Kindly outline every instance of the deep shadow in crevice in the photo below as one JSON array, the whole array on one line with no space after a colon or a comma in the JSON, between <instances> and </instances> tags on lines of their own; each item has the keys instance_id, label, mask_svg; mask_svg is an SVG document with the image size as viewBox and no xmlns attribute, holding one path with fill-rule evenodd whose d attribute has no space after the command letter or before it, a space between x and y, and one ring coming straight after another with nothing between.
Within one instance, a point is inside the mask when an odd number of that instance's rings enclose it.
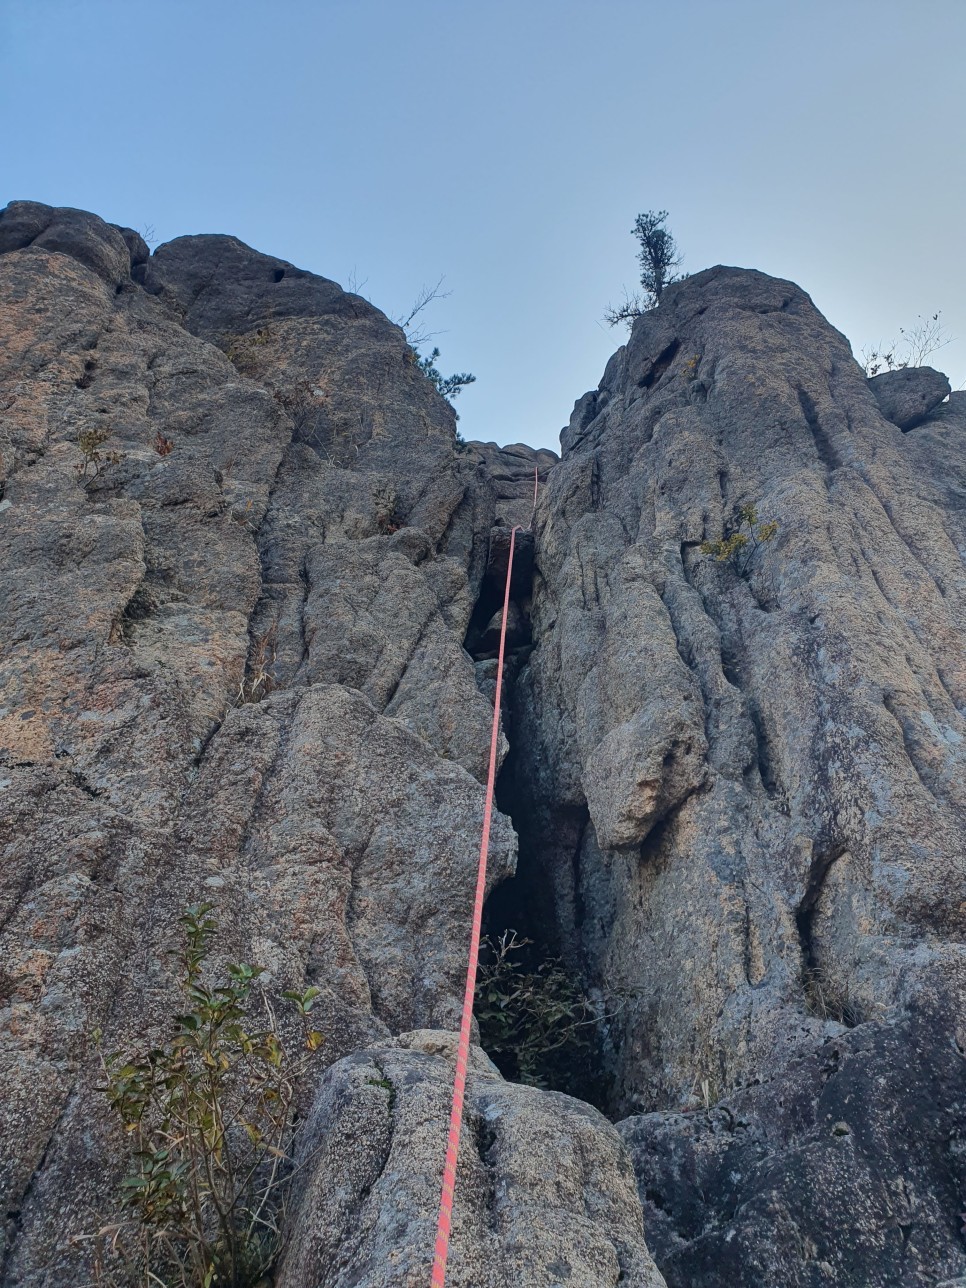
<instances>
[{"instance_id":1,"label":"deep shadow in crevice","mask_svg":"<svg viewBox=\"0 0 966 1288\"><path fill-rule=\"evenodd\" d=\"M503 730L510 746L495 785L495 806L512 821L520 842L516 875L496 886L485 903L482 947L475 1008L484 1048L506 1078L573 1095L606 1111L610 1105L612 1080L603 1067L599 1009L590 1002L580 968L581 955L576 918L579 914L579 852L587 820L587 809L556 814L550 823L539 817L520 751L518 732L523 712L516 685L532 650L530 607L533 579L533 548L530 533L520 533L520 563L515 559L509 599L502 705ZM495 694L500 629L505 592L509 529L494 529L487 569L467 630L464 646L475 662L478 686L492 701Z\"/></svg>"},{"instance_id":2,"label":"deep shadow in crevice","mask_svg":"<svg viewBox=\"0 0 966 1288\"><path fill-rule=\"evenodd\" d=\"M581 913L579 854L587 820L587 809L559 812L550 824L539 816L523 774L520 750L512 745L496 783L496 804L513 822L520 842L516 874L493 889L484 908L484 941L477 1009L482 1044L506 1078L570 1094L608 1113L613 1105L613 1078L603 1054L601 1005L588 997L588 985L580 967L579 920ZM500 940L513 932L520 946L500 959ZM513 684L508 685L508 714L513 714ZM510 1015L500 1010L505 1002Z\"/></svg>"},{"instance_id":3,"label":"deep shadow in crevice","mask_svg":"<svg viewBox=\"0 0 966 1288\"><path fill-rule=\"evenodd\" d=\"M814 859L807 882L805 893L797 910L795 919L802 959L802 980L806 1006L809 1013L825 1020L834 1020L852 1029L867 1020L865 1007L850 989L848 980L840 976L823 957L815 937L815 918L822 891L831 868L845 853L845 846L839 844L828 847Z\"/></svg>"},{"instance_id":4,"label":"deep shadow in crevice","mask_svg":"<svg viewBox=\"0 0 966 1288\"><path fill-rule=\"evenodd\" d=\"M680 341L675 339L661 352L645 376L637 382L639 387L649 390L657 383L669 368L680 348Z\"/></svg>"}]
</instances>

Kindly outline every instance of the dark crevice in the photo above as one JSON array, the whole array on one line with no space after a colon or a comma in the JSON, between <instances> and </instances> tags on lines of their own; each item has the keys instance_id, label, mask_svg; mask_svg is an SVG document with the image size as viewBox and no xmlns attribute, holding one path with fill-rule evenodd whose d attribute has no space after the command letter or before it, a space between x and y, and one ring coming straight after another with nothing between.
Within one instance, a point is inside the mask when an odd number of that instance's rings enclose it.
<instances>
[{"instance_id":1,"label":"dark crevice","mask_svg":"<svg viewBox=\"0 0 966 1288\"><path fill-rule=\"evenodd\" d=\"M299 630L301 657L299 665L300 667L308 662L309 654L309 645L306 624L308 605L312 589L308 561L308 555L306 550L302 555L299 564L299 574L301 590L301 600L299 608Z\"/></svg>"},{"instance_id":2,"label":"dark crevice","mask_svg":"<svg viewBox=\"0 0 966 1288\"><path fill-rule=\"evenodd\" d=\"M657 383L669 368L680 348L680 341L675 339L661 352L644 377L638 381L638 387L649 390Z\"/></svg>"},{"instance_id":3,"label":"dark crevice","mask_svg":"<svg viewBox=\"0 0 966 1288\"><path fill-rule=\"evenodd\" d=\"M829 436L821 424L815 402L803 388L799 387L797 393L799 404L812 435L818 457L829 473L841 467L841 462Z\"/></svg>"},{"instance_id":4,"label":"dark crevice","mask_svg":"<svg viewBox=\"0 0 966 1288\"><path fill-rule=\"evenodd\" d=\"M80 771L72 770L71 776L75 784L84 794L93 799L96 799L104 795L104 791L94 788Z\"/></svg>"},{"instance_id":5,"label":"dark crevice","mask_svg":"<svg viewBox=\"0 0 966 1288\"><path fill-rule=\"evenodd\" d=\"M489 558L464 641L464 647L476 663L498 657L500 632L506 588L506 574L509 549L509 531L496 527L491 535ZM519 670L524 651L528 652L532 644L530 613L534 567L532 538L529 533L518 532L515 539L514 559L507 618L506 657L509 669Z\"/></svg>"},{"instance_id":6,"label":"dark crevice","mask_svg":"<svg viewBox=\"0 0 966 1288\"><path fill-rule=\"evenodd\" d=\"M855 1027L866 1019L863 1007L850 992L848 983L832 972L820 952L815 936L815 917L821 895L831 868L847 851L843 844L824 847L816 853L809 872L803 896L795 915L796 927L802 959L802 978L806 1009L818 1018L836 1021L849 1028Z\"/></svg>"},{"instance_id":7,"label":"dark crevice","mask_svg":"<svg viewBox=\"0 0 966 1288\"><path fill-rule=\"evenodd\" d=\"M574 1095L606 1111L610 1104L612 1079L604 1069L598 1016L586 996L580 966L573 949L584 914L579 855L589 818L586 808L555 813L552 819L539 818L517 734L523 713L517 701L517 683L532 650L530 608L534 571L531 537L525 532L519 576L515 560L510 592L502 702L503 730L510 746L494 787L496 807L511 820L519 838L517 873L494 888L485 903L481 979L484 990L498 956L494 946L509 931L522 943L507 957L508 971L499 987L527 994L520 1025L510 1036L489 1027L485 1015L481 1020L481 1043L505 1077ZM502 552L508 533L496 528L492 535L488 565L466 634L465 647L476 664L479 687L493 700L507 566ZM575 1024L556 1011L572 1008ZM477 1014L481 1018L481 993L478 987Z\"/></svg>"},{"instance_id":8,"label":"dark crevice","mask_svg":"<svg viewBox=\"0 0 966 1288\"><path fill-rule=\"evenodd\" d=\"M208 732L202 740L193 760L194 767L199 768L214 738L221 728L225 719L220 719L213 722Z\"/></svg>"},{"instance_id":9,"label":"dark crevice","mask_svg":"<svg viewBox=\"0 0 966 1288\"><path fill-rule=\"evenodd\" d=\"M494 1231L498 1230L497 1207L497 1190L493 1155L497 1137L496 1130L483 1113L473 1119L473 1132L476 1151L482 1165L481 1185L483 1205L490 1229Z\"/></svg>"},{"instance_id":10,"label":"dark crevice","mask_svg":"<svg viewBox=\"0 0 966 1288\"><path fill-rule=\"evenodd\" d=\"M76 1083L65 1097L60 1111L50 1131L42 1153L19 1200L13 1198L14 1205L7 1210L6 1248L0 1264L0 1282L8 1283L7 1274L13 1267L20 1235L23 1230L24 1215L30 1204L38 1181L45 1175L51 1152L62 1140L62 1127L72 1108L78 1094Z\"/></svg>"},{"instance_id":11,"label":"dark crevice","mask_svg":"<svg viewBox=\"0 0 966 1288\"><path fill-rule=\"evenodd\" d=\"M745 707L754 732L756 751L756 761L760 780L769 798L774 799L782 794L782 782L776 768L774 758L770 749L762 718L754 703L745 695Z\"/></svg>"}]
</instances>

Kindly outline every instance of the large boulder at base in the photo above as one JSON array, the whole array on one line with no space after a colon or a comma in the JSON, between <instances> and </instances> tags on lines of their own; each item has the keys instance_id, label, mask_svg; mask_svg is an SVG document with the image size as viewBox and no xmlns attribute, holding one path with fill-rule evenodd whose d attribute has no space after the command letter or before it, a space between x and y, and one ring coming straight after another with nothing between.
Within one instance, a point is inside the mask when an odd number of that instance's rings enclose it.
<instances>
[{"instance_id":1,"label":"large boulder at base","mask_svg":"<svg viewBox=\"0 0 966 1288\"><path fill-rule=\"evenodd\" d=\"M945 1036L952 1029L966 1039L962 1016L924 1012L903 1021L861 1025L792 1063L780 1082L764 1083L689 1114L657 1113L628 1119L619 1126L634 1161L650 1244L671 1288L772 1288L777 1284L829 1288L852 1284L868 1288L927 1288L939 1277L966 1272L962 1198L966 1184L966 1054Z\"/></svg>"},{"instance_id":2,"label":"large boulder at base","mask_svg":"<svg viewBox=\"0 0 966 1288\"><path fill-rule=\"evenodd\" d=\"M567 1096L504 1082L482 1052L474 1047L462 1134L447 1285L460 1288L665 1288L648 1253L629 1160L615 1129L594 1109ZM329 1070L301 1140L297 1163L302 1169L291 1219L294 1233L276 1282L278 1288L426 1288L432 1264L455 1048L454 1035L425 1032L401 1036L398 1046L363 1050Z\"/></svg>"}]
</instances>

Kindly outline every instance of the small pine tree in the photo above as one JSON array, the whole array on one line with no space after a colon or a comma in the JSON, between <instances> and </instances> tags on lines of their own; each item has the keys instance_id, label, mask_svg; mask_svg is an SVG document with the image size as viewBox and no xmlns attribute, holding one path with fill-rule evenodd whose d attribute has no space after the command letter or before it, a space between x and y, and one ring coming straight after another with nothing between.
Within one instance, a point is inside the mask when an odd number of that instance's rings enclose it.
<instances>
[{"instance_id":1,"label":"small pine tree","mask_svg":"<svg viewBox=\"0 0 966 1288\"><path fill-rule=\"evenodd\" d=\"M616 308L608 308L604 317L612 326L622 321L630 323L644 312L658 304L666 287L682 277L674 271L681 266L682 259L672 235L665 227L668 211L647 211L637 215L632 232L639 244L638 257L643 294L625 295L625 302Z\"/></svg>"},{"instance_id":2,"label":"small pine tree","mask_svg":"<svg viewBox=\"0 0 966 1288\"><path fill-rule=\"evenodd\" d=\"M440 351L438 347L434 347L429 355L425 356L417 354L416 366L433 383L440 394L451 402L467 384L475 383L476 377L469 373L457 373L444 377L435 364L440 356Z\"/></svg>"},{"instance_id":3,"label":"small pine tree","mask_svg":"<svg viewBox=\"0 0 966 1288\"><path fill-rule=\"evenodd\" d=\"M668 216L668 211L638 213L633 231L640 245L638 257L641 268L641 283L647 298L658 304L666 286L680 278L673 271L683 263L671 233L664 226Z\"/></svg>"},{"instance_id":4,"label":"small pine tree","mask_svg":"<svg viewBox=\"0 0 966 1288\"><path fill-rule=\"evenodd\" d=\"M763 544L770 542L776 537L780 524L776 519L766 522L759 521L756 507L752 503L739 506L731 520L729 533L717 541L706 541L701 544L701 552L714 558L717 563L728 565L741 577L748 573L753 558Z\"/></svg>"}]
</instances>

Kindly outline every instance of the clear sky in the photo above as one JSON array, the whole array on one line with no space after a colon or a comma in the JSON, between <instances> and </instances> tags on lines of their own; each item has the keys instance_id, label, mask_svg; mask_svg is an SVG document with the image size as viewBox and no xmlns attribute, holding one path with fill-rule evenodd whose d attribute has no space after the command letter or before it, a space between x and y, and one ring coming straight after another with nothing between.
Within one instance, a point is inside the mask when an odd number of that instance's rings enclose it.
<instances>
[{"instance_id":1,"label":"clear sky","mask_svg":"<svg viewBox=\"0 0 966 1288\"><path fill-rule=\"evenodd\" d=\"M154 230L159 242L186 233L223 232L359 290L392 316L405 312L422 287L443 275L452 294L429 312L444 371L470 370L479 378L458 402L465 437L554 446L576 398L597 384L607 358L626 334L602 323L603 309L636 284L635 244L628 232L638 211L665 207L689 272L719 263L757 268L798 282L859 351L938 311L955 342L933 359L958 386L966 382L966 0L305 0L0 0L0 204L20 197L93 210L111 221Z\"/></svg>"}]
</instances>

